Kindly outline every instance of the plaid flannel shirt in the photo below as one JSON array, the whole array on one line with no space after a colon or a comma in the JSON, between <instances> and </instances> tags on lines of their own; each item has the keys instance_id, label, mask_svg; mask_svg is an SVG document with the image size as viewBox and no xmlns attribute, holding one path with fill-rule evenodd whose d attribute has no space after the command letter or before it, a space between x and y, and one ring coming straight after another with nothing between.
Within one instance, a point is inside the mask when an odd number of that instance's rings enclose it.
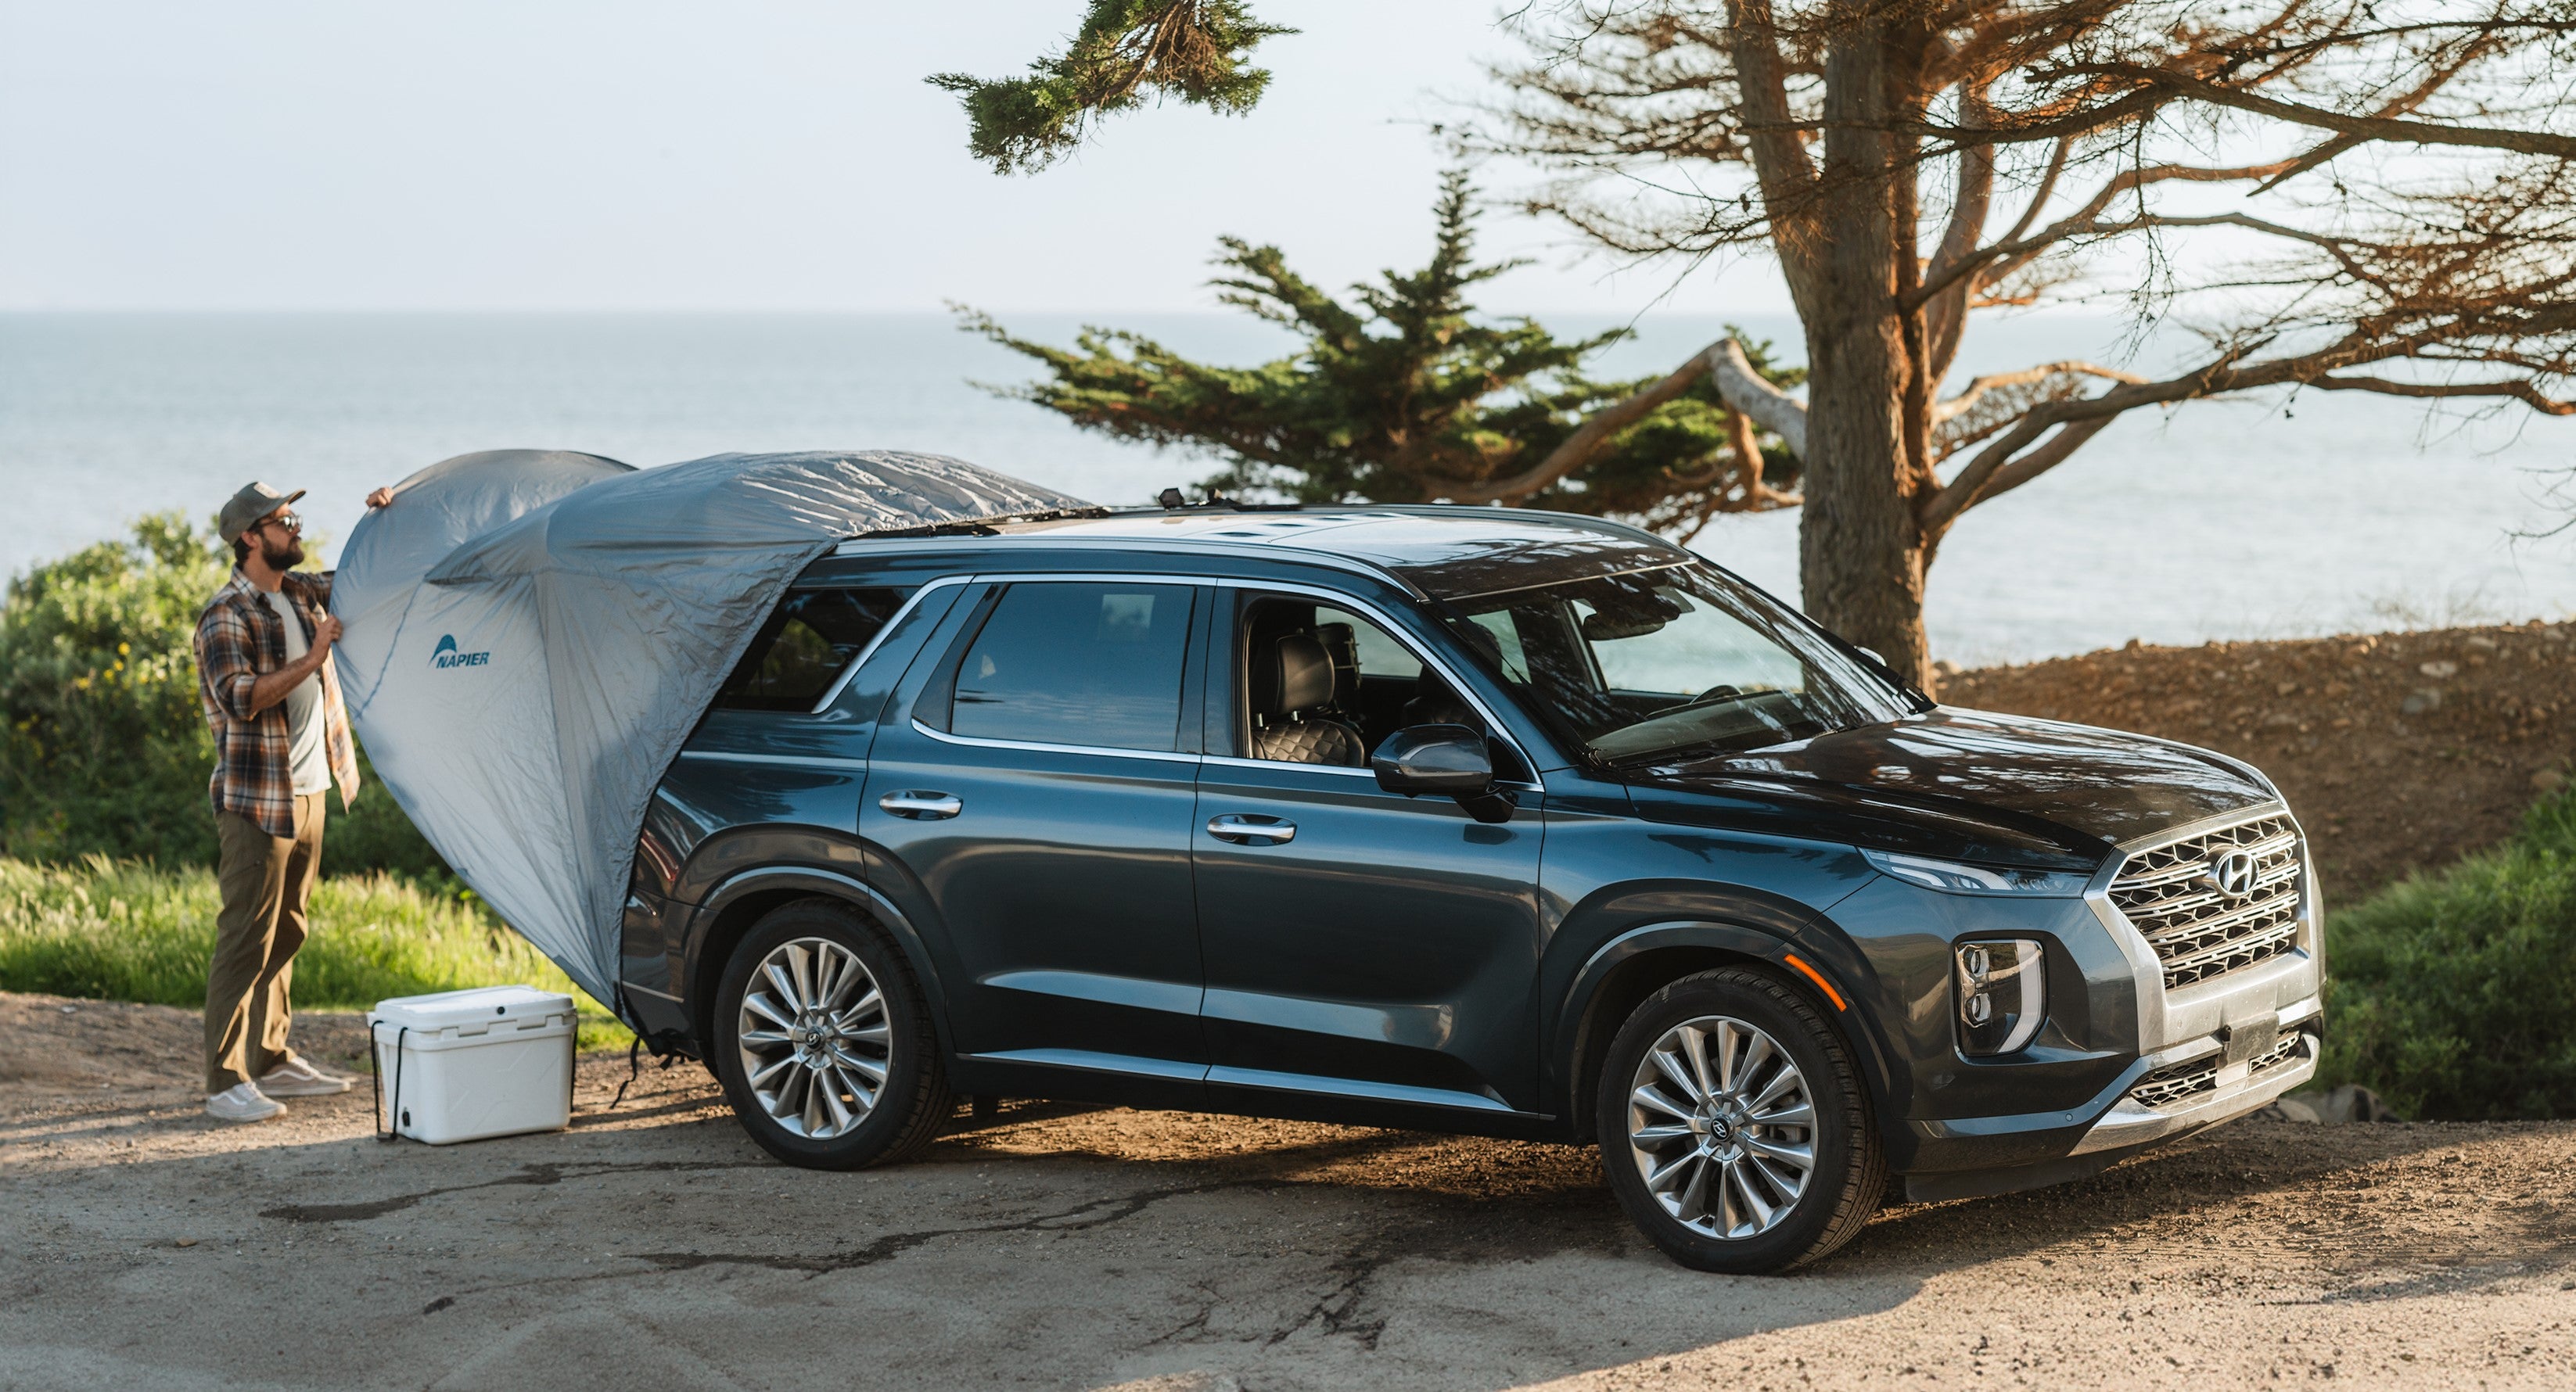
<instances>
[{"instance_id":1,"label":"plaid flannel shirt","mask_svg":"<svg viewBox=\"0 0 2576 1392\"><path fill-rule=\"evenodd\" d=\"M199 672L201 701L215 745L216 759L209 792L216 811L238 813L280 839L294 836L290 728L283 700L253 714L249 702L256 677L283 669L287 661L283 622L258 588L238 568L201 613L193 644ZM331 657L320 666L326 755L345 808L358 791L359 780L353 740ZM308 646L316 630L316 615L328 606L332 575L297 572L285 576L281 587L300 619Z\"/></svg>"}]
</instances>

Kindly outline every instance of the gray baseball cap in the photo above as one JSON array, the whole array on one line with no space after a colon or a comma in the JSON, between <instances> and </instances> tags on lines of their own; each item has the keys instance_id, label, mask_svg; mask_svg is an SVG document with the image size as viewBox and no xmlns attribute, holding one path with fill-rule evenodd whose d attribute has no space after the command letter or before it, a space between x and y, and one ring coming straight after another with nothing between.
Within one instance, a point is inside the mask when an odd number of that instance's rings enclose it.
<instances>
[{"instance_id":1,"label":"gray baseball cap","mask_svg":"<svg viewBox=\"0 0 2576 1392\"><path fill-rule=\"evenodd\" d=\"M283 495L268 483L255 481L244 486L224 505L219 515L218 528L221 540L228 544L235 542L254 524L271 513L305 496L306 489Z\"/></svg>"}]
</instances>

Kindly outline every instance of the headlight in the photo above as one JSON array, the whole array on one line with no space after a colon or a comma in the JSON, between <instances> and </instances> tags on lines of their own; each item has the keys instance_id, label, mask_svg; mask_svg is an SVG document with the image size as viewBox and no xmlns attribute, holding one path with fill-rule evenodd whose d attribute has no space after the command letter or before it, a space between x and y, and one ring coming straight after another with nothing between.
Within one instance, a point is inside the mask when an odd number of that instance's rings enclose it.
<instances>
[{"instance_id":1,"label":"headlight","mask_svg":"<svg viewBox=\"0 0 2576 1392\"><path fill-rule=\"evenodd\" d=\"M2091 877L2071 872L1990 866L1865 849L1862 853L1877 869L1895 878L1938 891L1967 894L2081 897Z\"/></svg>"},{"instance_id":2,"label":"headlight","mask_svg":"<svg viewBox=\"0 0 2576 1392\"><path fill-rule=\"evenodd\" d=\"M1962 1052L1973 1057L2014 1053L2029 1043L2046 1017L2044 948L2037 940L2021 939L1961 942L1954 947L1958 1031Z\"/></svg>"}]
</instances>

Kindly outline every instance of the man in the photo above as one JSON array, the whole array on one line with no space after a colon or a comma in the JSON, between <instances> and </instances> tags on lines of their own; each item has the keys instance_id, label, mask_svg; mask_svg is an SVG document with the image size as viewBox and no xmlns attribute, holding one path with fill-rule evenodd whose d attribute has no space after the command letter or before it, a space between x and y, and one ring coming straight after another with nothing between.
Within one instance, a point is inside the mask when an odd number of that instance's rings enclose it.
<instances>
[{"instance_id":1,"label":"man","mask_svg":"<svg viewBox=\"0 0 2576 1392\"><path fill-rule=\"evenodd\" d=\"M326 1095L348 1091L352 1080L317 1068L289 1048L291 962L307 935L306 902L318 870L326 791L336 781L346 807L358 789L355 748L329 652L342 627L327 611L331 575L292 572L304 559L300 519L287 508L305 493L286 494L257 481L236 493L219 514L218 533L233 549L237 568L201 614L194 639L201 698L217 754L209 789L218 825L221 905L205 1010L208 1114L224 1121L256 1122L284 1112L276 1098ZM365 499L370 509L390 502L391 490L378 488Z\"/></svg>"}]
</instances>

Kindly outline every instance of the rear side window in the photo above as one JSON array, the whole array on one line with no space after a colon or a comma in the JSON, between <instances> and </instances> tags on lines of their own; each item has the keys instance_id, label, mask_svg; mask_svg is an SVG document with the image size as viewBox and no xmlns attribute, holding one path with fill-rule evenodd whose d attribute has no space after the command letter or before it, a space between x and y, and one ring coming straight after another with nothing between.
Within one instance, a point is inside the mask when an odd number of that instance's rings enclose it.
<instances>
[{"instance_id":1,"label":"rear side window","mask_svg":"<svg viewBox=\"0 0 2576 1392\"><path fill-rule=\"evenodd\" d=\"M907 591L886 588L792 590L763 627L717 695L717 708L762 711L810 711L903 603Z\"/></svg>"},{"instance_id":2,"label":"rear side window","mask_svg":"<svg viewBox=\"0 0 2576 1392\"><path fill-rule=\"evenodd\" d=\"M1067 745L1165 751L1176 749L1192 592L1189 586L1075 582L1013 584L1003 595L957 664L949 729L957 735Z\"/></svg>"}]
</instances>

